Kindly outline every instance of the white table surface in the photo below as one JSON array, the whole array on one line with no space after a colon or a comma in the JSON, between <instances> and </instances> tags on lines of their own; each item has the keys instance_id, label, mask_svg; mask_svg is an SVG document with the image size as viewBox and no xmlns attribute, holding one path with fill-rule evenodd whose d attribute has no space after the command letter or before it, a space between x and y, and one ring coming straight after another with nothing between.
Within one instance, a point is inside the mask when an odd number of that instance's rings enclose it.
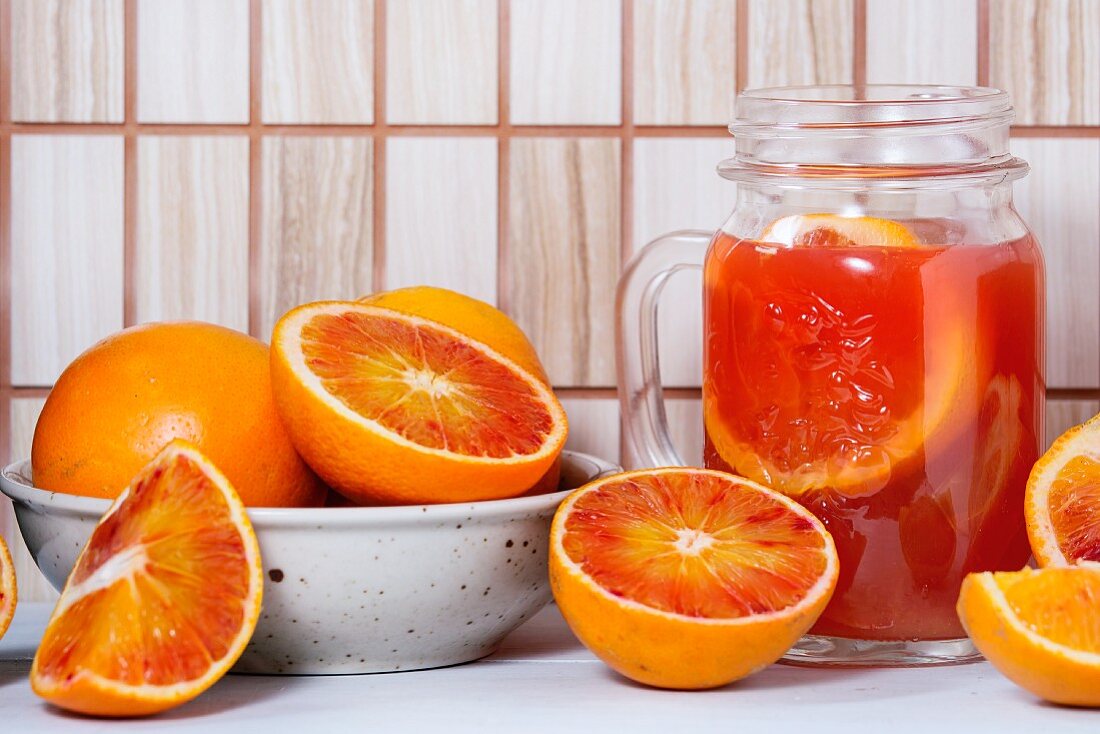
<instances>
[{"instance_id":1,"label":"white table surface","mask_svg":"<svg viewBox=\"0 0 1100 734\"><path fill-rule=\"evenodd\" d=\"M707 731L816 734L822 732L901 734L908 732L1021 732L1045 734L1056 731L1100 732L1100 711L1061 708L1041 703L1003 678L988 663L916 670L824 670L775 665L740 683L709 692L670 692L638 686L614 674L576 642L555 608L549 607L508 638L498 653L478 663L427 671L354 676L276 677L229 675L195 701L154 718L116 722L81 718L51 708L32 695L27 678L31 659L51 607L43 604L22 604L0 646L0 733L50 734L57 732L195 732L236 734L286 732L301 734L405 732L548 732L574 734L590 731L675 734Z\"/></svg>"}]
</instances>

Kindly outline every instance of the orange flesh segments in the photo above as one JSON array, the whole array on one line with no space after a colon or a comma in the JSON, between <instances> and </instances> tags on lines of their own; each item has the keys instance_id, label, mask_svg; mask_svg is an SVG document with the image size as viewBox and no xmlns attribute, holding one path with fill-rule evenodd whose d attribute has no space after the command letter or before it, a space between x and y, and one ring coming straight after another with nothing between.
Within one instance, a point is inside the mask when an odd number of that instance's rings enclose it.
<instances>
[{"instance_id":1,"label":"orange flesh segments","mask_svg":"<svg viewBox=\"0 0 1100 734\"><path fill-rule=\"evenodd\" d=\"M561 542L568 557L598 585L611 594L665 612L699 618L733 619L783 610L802 601L827 571L832 551L826 534L807 512L795 509L774 494L731 475L695 470L680 472L627 474L580 495L569 509Z\"/></svg>"},{"instance_id":2,"label":"orange flesh segments","mask_svg":"<svg viewBox=\"0 0 1100 734\"><path fill-rule=\"evenodd\" d=\"M1037 572L1017 573L996 573L993 578L1003 592L1008 603L1014 613L1028 628L1055 643L1076 650L1100 654L1100 592L1100 573L1079 573L1078 569L1050 567Z\"/></svg>"},{"instance_id":3,"label":"orange flesh segments","mask_svg":"<svg viewBox=\"0 0 1100 734\"><path fill-rule=\"evenodd\" d=\"M254 624L259 605L258 551L233 521L236 510L243 519L243 507L231 508L222 490L186 452L163 454L143 471L95 529L66 586L36 656L33 678L61 688L89 674L114 683L137 687L178 685L200 679L228 655L240 653L242 628Z\"/></svg>"},{"instance_id":4,"label":"orange flesh segments","mask_svg":"<svg viewBox=\"0 0 1100 734\"><path fill-rule=\"evenodd\" d=\"M0 639L4 636L12 619L17 601L17 588L12 559L4 539L0 536Z\"/></svg>"},{"instance_id":5,"label":"orange flesh segments","mask_svg":"<svg viewBox=\"0 0 1100 734\"><path fill-rule=\"evenodd\" d=\"M1100 561L1100 463L1088 455L1081 455L1072 458L1062 467L1050 487L1047 500L1052 524L1058 545L1065 558L1074 561L1081 560Z\"/></svg>"},{"instance_id":6,"label":"orange flesh segments","mask_svg":"<svg viewBox=\"0 0 1100 734\"><path fill-rule=\"evenodd\" d=\"M478 457L503 458L534 453L543 448L545 438L555 430L554 420L538 392L508 367L444 332L405 319L384 317L377 308L371 314L352 310L337 314L323 313L312 317L301 329L301 349L307 365L328 392L353 411L420 446Z\"/></svg>"}]
</instances>

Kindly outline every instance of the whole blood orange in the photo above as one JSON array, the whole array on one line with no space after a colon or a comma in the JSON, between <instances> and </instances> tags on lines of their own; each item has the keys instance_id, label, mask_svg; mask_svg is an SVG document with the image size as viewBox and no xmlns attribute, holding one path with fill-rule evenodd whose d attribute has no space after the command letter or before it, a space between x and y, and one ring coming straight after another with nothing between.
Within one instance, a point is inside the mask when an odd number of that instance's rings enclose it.
<instances>
[{"instance_id":1,"label":"whole blood orange","mask_svg":"<svg viewBox=\"0 0 1100 734\"><path fill-rule=\"evenodd\" d=\"M244 507L228 480L195 448L182 441L173 441L139 474L99 521L68 579L36 653L30 676L33 691L52 703L69 710L100 716L139 716L158 712L192 699L217 681L241 655L255 628L262 604L262 568L258 543Z\"/></svg>"},{"instance_id":2,"label":"whole blood orange","mask_svg":"<svg viewBox=\"0 0 1100 734\"><path fill-rule=\"evenodd\" d=\"M570 495L555 514L550 537L550 568L552 591L565 619L581 641L612 668L633 680L664 688L699 689L725 685L776 661L819 618L836 586L839 563L831 536L813 514L780 493L727 473L693 468L667 468L630 472L594 481Z\"/></svg>"},{"instance_id":3,"label":"whole blood orange","mask_svg":"<svg viewBox=\"0 0 1100 734\"><path fill-rule=\"evenodd\" d=\"M0 639L5 634L13 617L17 601L17 587L12 558L4 539L0 536Z\"/></svg>"},{"instance_id":4,"label":"whole blood orange","mask_svg":"<svg viewBox=\"0 0 1100 734\"><path fill-rule=\"evenodd\" d=\"M275 327L272 345L272 373L277 405L297 448L313 468L335 489L355 502L393 504L468 501L516 496L536 484L554 464L566 439L566 417L559 403L545 382L485 344L436 322L388 309L351 302L319 302L298 307L284 316Z\"/></svg>"},{"instance_id":5,"label":"whole blood orange","mask_svg":"<svg viewBox=\"0 0 1100 734\"><path fill-rule=\"evenodd\" d=\"M549 380L534 347L519 326L502 311L485 302L452 290L431 286L412 286L365 296L360 302L390 309L436 321L486 344L549 384Z\"/></svg>"},{"instance_id":6,"label":"whole blood orange","mask_svg":"<svg viewBox=\"0 0 1100 734\"><path fill-rule=\"evenodd\" d=\"M32 476L37 487L63 493L114 498L140 469L175 437L193 442L228 476L248 506L310 506L322 504L326 489L297 454L275 408L271 390L269 350L261 341L224 327L196 322L150 324L126 329L92 346L69 365L50 392L36 427L32 449Z\"/></svg>"}]
</instances>

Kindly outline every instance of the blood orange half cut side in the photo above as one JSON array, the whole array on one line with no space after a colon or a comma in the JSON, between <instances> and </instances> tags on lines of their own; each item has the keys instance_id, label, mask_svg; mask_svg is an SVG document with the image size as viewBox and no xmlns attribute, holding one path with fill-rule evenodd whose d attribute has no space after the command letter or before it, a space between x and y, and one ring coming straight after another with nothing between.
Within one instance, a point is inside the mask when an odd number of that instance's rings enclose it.
<instances>
[{"instance_id":1,"label":"blood orange half cut side","mask_svg":"<svg viewBox=\"0 0 1100 734\"><path fill-rule=\"evenodd\" d=\"M1035 557L1040 566L1072 564L1081 561L1100 561L1100 414L1081 425L1072 428L1058 438L1034 466L1027 484L1025 506L1028 534Z\"/></svg>"},{"instance_id":2,"label":"blood orange half cut side","mask_svg":"<svg viewBox=\"0 0 1100 734\"><path fill-rule=\"evenodd\" d=\"M13 562L8 548L3 538L0 536L0 639L4 636L12 620L17 602L17 586Z\"/></svg>"},{"instance_id":3,"label":"blood orange half cut side","mask_svg":"<svg viewBox=\"0 0 1100 734\"><path fill-rule=\"evenodd\" d=\"M555 597L568 623L583 643L618 672L643 683L670 688L708 688L731 682L774 662L815 622L829 600L838 578L838 561L832 539L819 520L795 502L770 489L726 473L694 468L668 468L630 472L592 482L569 496L556 515L551 534L551 579Z\"/></svg>"},{"instance_id":4,"label":"blood orange half cut side","mask_svg":"<svg viewBox=\"0 0 1100 734\"><path fill-rule=\"evenodd\" d=\"M273 336L272 369L277 405L299 452L323 479L357 503L419 503L465 501L516 496L534 485L550 469L566 441L566 414L548 386L541 379L485 344L441 324L412 315L359 303L320 302L299 307L280 319Z\"/></svg>"},{"instance_id":5,"label":"blood orange half cut side","mask_svg":"<svg viewBox=\"0 0 1100 734\"><path fill-rule=\"evenodd\" d=\"M179 439L169 444L134 480L101 519L77 561L50 620L32 665L31 684L36 693L57 706L86 714L121 717L152 714L191 700L216 682L241 655L256 626L262 598L261 564L258 545L244 506L226 478L195 448Z\"/></svg>"}]
</instances>

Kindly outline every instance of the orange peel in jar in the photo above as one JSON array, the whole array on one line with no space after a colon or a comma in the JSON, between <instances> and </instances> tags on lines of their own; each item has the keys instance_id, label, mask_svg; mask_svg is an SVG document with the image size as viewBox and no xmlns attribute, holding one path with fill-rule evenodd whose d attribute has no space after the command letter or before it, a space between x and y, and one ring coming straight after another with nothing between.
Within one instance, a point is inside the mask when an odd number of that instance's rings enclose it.
<instances>
[{"instance_id":1,"label":"orange peel in jar","mask_svg":"<svg viewBox=\"0 0 1100 734\"><path fill-rule=\"evenodd\" d=\"M892 247L909 248L921 246L918 239L906 226L891 220L867 216L847 217L833 214L815 213L786 216L775 221L765 228L758 240L793 246L812 247Z\"/></svg>"}]
</instances>

